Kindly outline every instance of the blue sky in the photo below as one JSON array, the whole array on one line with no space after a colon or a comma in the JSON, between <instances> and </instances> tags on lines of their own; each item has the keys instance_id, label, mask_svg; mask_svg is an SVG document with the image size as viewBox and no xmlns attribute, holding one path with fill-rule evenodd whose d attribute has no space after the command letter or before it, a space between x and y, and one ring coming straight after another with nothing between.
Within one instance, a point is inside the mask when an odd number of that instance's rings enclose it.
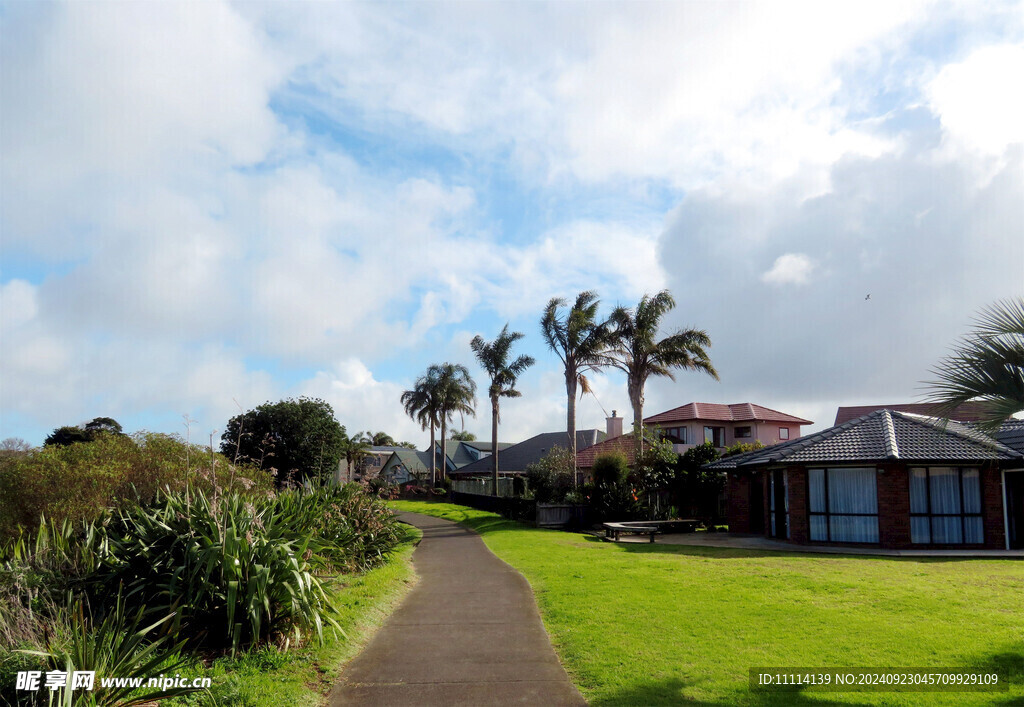
<instances>
[{"instance_id":1,"label":"blue sky","mask_svg":"<svg viewBox=\"0 0 1024 707\"><path fill-rule=\"evenodd\" d=\"M537 322L546 300L594 288L609 310L667 286L679 302L665 326L707 329L721 382L688 373L647 387L648 414L689 402L754 402L830 425L837 405L916 401L930 369L986 303L1024 293L1024 96L1024 5L1017 3L275 3L8 3L0 13L0 433L39 443L53 427L112 415L128 428L180 432L187 413L202 430L221 429L236 410L297 394L326 398L349 430L377 429L422 443L427 437L403 414L397 398L430 363L464 362L485 385L467 344L476 333L492 338L506 321L526 335L521 348L539 361L520 381L525 397L505 404L502 437L511 441L564 426L564 391L557 358L543 347ZM579 427L603 427L604 410L629 411L623 380L615 373L595 377L596 396L579 404ZM466 428L485 435L489 425L483 414Z\"/></svg>"}]
</instances>

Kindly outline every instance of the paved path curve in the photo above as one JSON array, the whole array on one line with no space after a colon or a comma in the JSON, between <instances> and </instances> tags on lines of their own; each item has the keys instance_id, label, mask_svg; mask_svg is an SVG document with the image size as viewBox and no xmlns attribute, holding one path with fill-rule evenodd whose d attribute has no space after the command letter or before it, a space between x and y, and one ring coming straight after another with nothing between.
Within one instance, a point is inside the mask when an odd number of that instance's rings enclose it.
<instances>
[{"instance_id":1,"label":"paved path curve","mask_svg":"<svg viewBox=\"0 0 1024 707\"><path fill-rule=\"evenodd\" d=\"M567 676L551 646L528 583L522 575L491 553L478 535L449 521L413 513L400 513L400 519L423 530L423 538L412 559L420 580L408 597L367 646L344 670L328 701L331 707L346 705L506 705L521 704L557 706L586 704Z\"/></svg>"}]
</instances>

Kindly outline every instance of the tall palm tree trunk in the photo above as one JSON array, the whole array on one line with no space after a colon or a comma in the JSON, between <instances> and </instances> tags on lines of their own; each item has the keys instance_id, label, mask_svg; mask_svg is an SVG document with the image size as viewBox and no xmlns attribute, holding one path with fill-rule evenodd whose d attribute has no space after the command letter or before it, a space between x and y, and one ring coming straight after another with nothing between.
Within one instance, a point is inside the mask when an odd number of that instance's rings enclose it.
<instances>
[{"instance_id":1,"label":"tall palm tree trunk","mask_svg":"<svg viewBox=\"0 0 1024 707\"><path fill-rule=\"evenodd\" d=\"M436 443L435 432L435 426L433 422L430 423L430 439L431 461L431 473L432 487L437 486L436 463L436 452L435 447Z\"/></svg>"},{"instance_id":2,"label":"tall palm tree trunk","mask_svg":"<svg viewBox=\"0 0 1024 707\"><path fill-rule=\"evenodd\" d=\"M628 392L633 412L633 428L635 436L635 443L637 458L641 457L644 449L643 426L643 405L644 401L643 384L631 379L628 382Z\"/></svg>"},{"instance_id":3,"label":"tall palm tree trunk","mask_svg":"<svg viewBox=\"0 0 1024 707\"><path fill-rule=\"evenodd\" d=\"M499 409L499 400L496 395L491 397L492 411L492 455L493 485L493 495L498 497L499 468L498 455L498 431Z\"/></svg>"},{"instance_id":4,"label":"tall palm tree trunk","mask_svg":"<svg viewBox=\"0 0 1024 707\"><path fill-rule=\"evenodd\" d=\"M567 370L566 375L567 407L567 431L569 447L572 455L573 463L573 487L578 486L577 475L577 460L576 456L577 452L576 433L576 405L577 375L574 370L571 374Z\"/></svg>"},{"instance_id":5,"label":"tall palm tree trunk","mask_svg":"<svg viewBox=\"0 0 1024 707\"><path fill-rule=\"evenodd\" d=\"M441 478L443 484L447 478L447 465L446 442L446 419L442 416L441 427L441 450L442 454L441 461Z\"/></svg>"}]
</instances>

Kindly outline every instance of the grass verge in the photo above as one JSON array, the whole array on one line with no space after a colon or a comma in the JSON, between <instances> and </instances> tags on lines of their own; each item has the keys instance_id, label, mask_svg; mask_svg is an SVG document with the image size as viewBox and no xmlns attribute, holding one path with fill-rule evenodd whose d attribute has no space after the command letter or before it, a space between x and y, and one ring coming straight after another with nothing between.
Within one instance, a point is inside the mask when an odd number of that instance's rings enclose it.
<instances>
[{"instance_id":1,"label":"grass verge","mask_svg":"<svg viewBox=\"0 0 1024 707\"><path fill-rule=\"evenodd\" d=\"M839 704L904 705L1024 705L1024 563L1012 560L966 560L868 557L769 552L648 544L610 544L586 535L538 529L503 519L495 514L446 503L398 501L392 507L449 519L479 532L490 549L525 575L532 587L553 644L569 674L592 705L650 705L692 703L707 705L816 705ZM748 668L762 666L795 667L952 667L999 673L1011 681L1009 692L980 693L818 692L752 692L748 687Z\"/></svg>"},{"instance_id":2,"label":"grass verge","mask_svg":"<svg viewBox=\"0 0 1024 707\"><path fill-rule=\"evenodd\" d=\"M231 657L218 658L209 666L193 665L181 676L213 678L210 693L174 699L165 703L171 705L238 705L244 707L276 707L280 705L314 706L321 705L344 665L360 651L399 604L416 581L411 559L416 543L423 536L419 530L405 525L407 534L387 564L360 575L342 575L329 589L334 615L345 634L341 635L326 634L323 646L313 642L301 648L284 652L270 646Z\"/></svg>"}]
</instances>

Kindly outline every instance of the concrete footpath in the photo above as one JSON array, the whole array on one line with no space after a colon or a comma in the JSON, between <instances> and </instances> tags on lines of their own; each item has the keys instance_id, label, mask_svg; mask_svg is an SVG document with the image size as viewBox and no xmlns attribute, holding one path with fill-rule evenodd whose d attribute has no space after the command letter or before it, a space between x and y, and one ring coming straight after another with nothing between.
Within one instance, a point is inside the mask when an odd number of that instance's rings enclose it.
<instances>
[{"instance_id":1,"label":"concrete footpath","mask_svg":"<svg viewBox=\"0 0 1024 707\"><path fill-rule=\"evenodd\" d=\"M418 514L402 513L399 518L423 530L423 538L412 559L421 581L363 651L346 668L329 696L328 705L530 705L586 705L566 674L550 645L529 585L520 574L489 551L479 536L449 521Z\"/></svg>"}]
</instances>

